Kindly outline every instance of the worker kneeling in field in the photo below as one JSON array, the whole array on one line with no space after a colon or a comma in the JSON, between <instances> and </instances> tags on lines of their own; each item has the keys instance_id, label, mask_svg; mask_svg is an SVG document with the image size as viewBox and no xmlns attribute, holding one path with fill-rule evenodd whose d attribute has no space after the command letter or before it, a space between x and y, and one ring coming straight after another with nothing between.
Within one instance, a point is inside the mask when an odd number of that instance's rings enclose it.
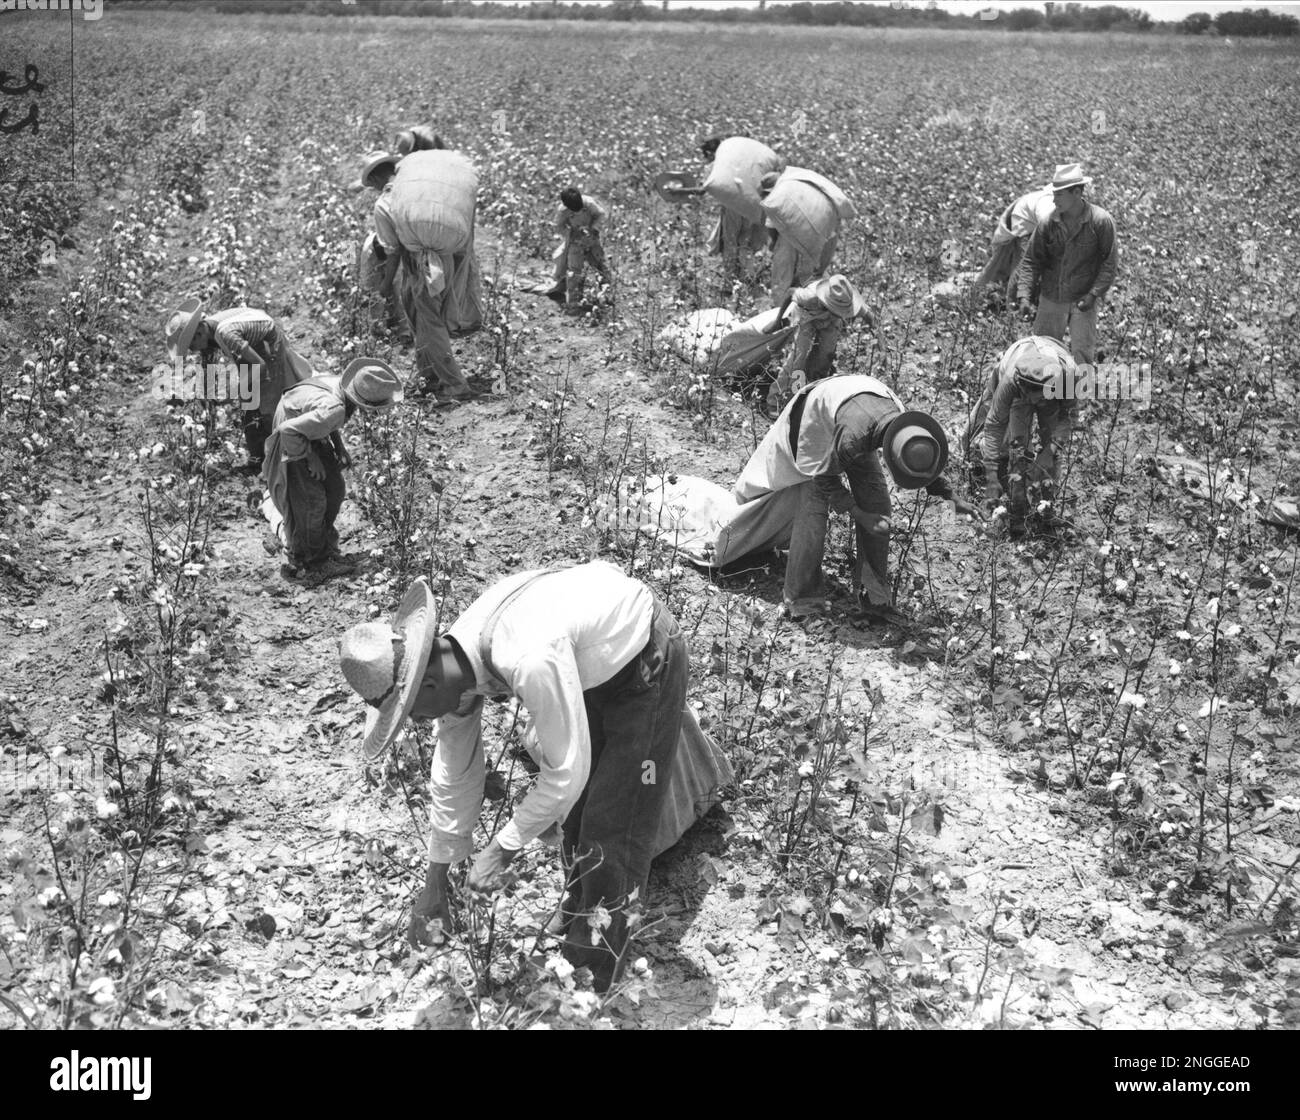
<instances>
[{"instance_id":1,"label":"worker kneeling in field","mask_svg":"<svg viewBox=\"0 0 1300 1120\"><path fill-rule=\"evenodd\" d=\"M452 928L448 875L450 865L469 858L484 793L485 767L480 725L484 697L516 697L531 717L530 750L541 769L535 786L474 862L466 880L470 890L494 892L506 885L506 870L527 843L562 826L563 853L569 872L565 903L551 931L566 933L564 955L576 966L590 967L597 990L607 990L622 966L629 932L628 907L644 899L651 859L678 839L732 775L686 706L688 667L685 641L676 621L651 589L603 561L560 570L526 572L497 583L470 605L445 634L435 635L435 602L427 581L419 580L408 591L392 624L366 623L346 632L340 646L343 675L373 710L368 713L363 752L373 758L388 747L407 718L439 720L431 773L431 835L426 883L413 906L411 944L430 943Z\"/></svg>"},{"instance_id":2,"label":"worker kneeling in field","mask_svg":"<svg viewBox=\"0 0 1300 1120\"><path fill-rule=\"evenodd\" d=\"M605 285L610 282L611 276L600 238L607 215L605 207L594 197L582 193L571 185L560 193L561 204L554 227L565 238L562 255L557 262L556 287L547 295L556 295L563 290L566 314L581 314L584 309L583 300L586 266L591 263Z\"/></svg>"},{"instance_id":3,"label":"worker kneeling in field","mask_svg":"<svg viewBox=\"0 0 1300 1120\"><path fill-rule=\"evenodd\" d=\"M281 571L288 579L303 576L314 582L350 572L354 566L342 560L335 523L346 493L342 470L352 465L339 430L358 408L375 412L384 411L403 399L401 380L388 364L377 358L359 358L350 363L341 376L318 375L291 388L280 400L267 450L263 476L271 501L281 516L289 561Z\"/></svg>"},{"instance_id":4,"label":"worker kneeling in field","mask_svg":"<svg viewBox=\"0 0 1300 1120\"><path fill-rule=\"evenodd\" d=\"M906 410L892 390L875 378L848 374L819 381L798 392L779 415L741 473L732 491L742 508L718 537L717 554L733 559L789 538L784 600L793 618L824 610L822 565L829 511L848 512L856 524L857 558L856 583L863 612L874 621L899 621L887 578L891 507L885 469L901 489L925 488L928 494L950 500L959 513L974 514L973 507L956 497L942 473L948 458L947 438L940 424L924 412ZM791 524L790 502L773 499L794 486L800 489ZM847 476L847 492L840 475Z\"/></svg>"},{"instance_id":5,"label":"worker kneeling in field","mask_svg":"<svg viewBox=\"0 0 1300 1120\"><path fill-rule=\"evenodd\" d=\"M775 319L766 331L773 332L782 327L786 310L792 301L795 305L794 319L796 326L792 346L780 372L769 389L767 403L769 415L775 416L794 392L804 385L829 376L833 373L835 355L839 340L846 326L866 311L864 299L844 275L836 275L804 287L789 289Z\"/></svg>"},{"instance_id":6,"label":"worker kneeling in field","mask_svg":"<svg viewBox=\"0 0 1300 1120\"><path fill-rule=\"evenodd\" d=\"M198 352L205 367L213 362L218 350L233 364L246 367L250 372L249 384L257 383L259 393L254 401L241 402L243 431L248 457L246 469L255 474L263 468L266 440L272 431L272 419L283 392L312 376L311 364L289 345L286 334L264 310L241 306L211 313L205 313L201 301L191 298L169 317L164 329L169 355L173 361L182 361L187 352Z\"/></svg>"},{"instance_id":7,"label":"worker kneeling in field","mask_svg":"<svg viewBox=\"0 0 1300 1120\"><path fill-rule=\"evenodd\" d=\"M1027 487L1032 482L1056 484L1059 480L1060 460L1071 436L1074 401L1062 397L1066 388L1074 384L1075 362L1064 346L1052 338L1032 336L1010 346L995 369L987 390L988 406L979 443L983 469L986 512L990 512L1006 488L1009 492L1009 532L1014 538L1025 534L1028 509ZM1049 515L1039 515L1035 521L1040 528L1060 528L1059 520ZM1036 417L1040 449L1036 454L1031 445L1030 430Z\"/></svg>"}]
</instances>

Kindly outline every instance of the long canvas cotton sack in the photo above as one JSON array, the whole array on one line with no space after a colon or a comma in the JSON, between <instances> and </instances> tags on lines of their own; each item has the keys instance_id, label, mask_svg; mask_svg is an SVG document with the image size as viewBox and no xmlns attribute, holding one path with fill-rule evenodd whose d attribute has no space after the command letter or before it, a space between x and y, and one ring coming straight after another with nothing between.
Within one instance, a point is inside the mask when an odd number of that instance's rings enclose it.
<instances>
[{"instance_id":1,"label":"long canvas cotton sack","mask_svg":"<svg viewBox=\"0 0 1300 1120\"><path fill-rule=\"evenodd\" d=\"M390 211L395 231L402 246L411 251L430 250L442 253L459 253L468 250L472 244L478 179L474 167L464 155L452 150L415 151L401 160L390 188Z\"/></svg>"},{"instance_id":2,"label":"long canvas cotton sack","mask_svg":"<svg viewBox=\"0 0 1300 1120\"><path fill-rule=\"evenodd\" d=\"M827 244L838 230L840 219L833 201L819 188L799 178L783 176L761 204L768 223L789 239L803 253L815 260L819 260Z\"/></svg>"},{"instance_id":3,"label":"long canvas cotton sack","mask_svg":"<svg viewBox=\"0 0 1300 1120\"><path fill-rule=\"evenodd\" d=\"M717 148L711 170L703 185L705 192L725 207L758 224L762 223L763 217L758 190L760 180L769 172L779 172L783 165L780 157L770 148L758 141L745 137L731 137L722 141Z\"/></svg>"},{"instance_id":4,"label":"long canvas cotton sack","mask_svg":"<svg viewBox=\"0 0 1300 1120\"><path fill-rule=\"evenodd\" d=\"M376 252L376 235L371 231L358 246L356 265L357 282L360 289L366 292L375 292L379 290L385 269L385 265Z\"/></svg>"},{"instance_id":5,"label":"long canvas cotton sack","mask_svg":"<svg viewBox=\"0 0 1300 1120\"><path fill-rule=\"evenodd\" d=\"M852 220L856 215L856 209L850 200L836 184L817 172L789 165L782 174L782 179L792 179L807 183L822 191L831 201L841 221Z\"/></svg>"}]
</instances>

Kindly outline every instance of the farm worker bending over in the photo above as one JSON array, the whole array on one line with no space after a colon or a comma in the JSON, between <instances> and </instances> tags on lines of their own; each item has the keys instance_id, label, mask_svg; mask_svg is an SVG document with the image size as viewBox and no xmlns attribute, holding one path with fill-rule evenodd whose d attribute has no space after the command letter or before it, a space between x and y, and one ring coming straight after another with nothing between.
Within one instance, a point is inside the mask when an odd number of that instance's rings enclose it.
<instances>
[{"instance_id":1,"label":"farm worker bending over","mask_svg":"<svg viewBox=\"0 0 1300 1120\"><path fill-rule=\"evenodd\" d=\"M289 562L281 571L289 579L305 574L316 582L351 571L354 566L341 559L335 522L346 492L341 470L351 466L351 459L343 443L340 430L357 408L376 412L386 410L403 399L401 380L387 363L375 358L357 358L350 363L341 376L318 375L286 391L277 408L272 435L268 440L263 478L271 499L283 519Z\"/></svg>"},{"instance_id":2,"label":"farm worker bending over","mask_svg":"<svg viewBox=\"0 0 1300 1120\"><path fill-rule=\"evenodd\" d=\"M368 711L363 751L371 759L386 750L407 718L439 720L430 780L431 835L426 883L414 904L409 937L413 944L438 940L434 920L451 933L448 867L470 857L484 793L485 765L480 723L484 697L516 697L532 720L527 746L540 768L537 783L474 861L466 882L471 890L494 892L506 883L506 869L530 840L559 834L571 869L560 917L566 929L565 955L574 965L590 967L598 990L607 990L622 966L629 929L627 906L644 901L651 859L678 838L695 819L695 806L731 774L686 707L688 672L686 643L676 621L650 588L599 560L562 570L518 573L487 589L442 635L435 635L436 603L423 578L409 589L392 624L368 623L349 629L340 643L342 674L373 710ZM682 798L680 753L699 753L698 765L713 776L697 793ZM665 831L665 818L674 806L687 815Z\"/></svg>"},{"instance_id":3,"label":"farm worker bending over","mask_svg":"<svg viewBox=\"0 0 1300 1120\"><path fill-rule=\"evenodd\" d=\"M1009 205L1001 214L992 237L992 250L988 261L974 282L973 290L977 291L986 285L997 285L1009 305L1015 302L1018 269L1032 236L1039 225L1049 220L1054 212L1053 193L1049 187L1045 187L1022 196Z\"/></svg>"},{"instance_id":4,"label":"farm worker bending over","mask_svg":"<svg viewBox=\"0 0 1300 1120\"><path fill-rule=\"evenodd\" d=\"M821 276L829 266L838 245L838 234L844 215L852 215L854 210L839 188L817 173L788 166L782 173L767 173L761 181L759 191L772 245L771 295L773 306L779 305L790 288L804 285Z\"/></svg>"},{"instance_id":5,"label":"farm worker bending over","mask_svg":"<svg viewBox=\"0 0 1300 1120\"><path fill-rule=\"evenodd\" d=\"M242 402L242 426L248 457L246 470L256 474L263 466L266 441L271 432L273 415L283 392L313 375L310 363L290 347L284 332L266 312L246 306L206 314L199 299L187 299L170 317L164 329L169 357L175 362L191 351L199 352L204 366L214 363L218 349L231 364L248 366L252 374L243 384L257 387L256 399Z\"/></svg>"},{"instance_id":6,"label":"farm worker bending over","mask_svg":"<svg viewBox=\"0 0 1300 1120\"><path fill-rule=\"evenodd\" d=\"M583 309L582 301L586 265L590 263L597 271L603 283L609 284L610 273L600 238L607 216L607 209L593 196L583 194L575 187L569 186L560 193L561 204L555 222L555 228L564 238L563 255L557 262L557 288L553 290L557 295L562 282L567 314L580 314Z\"/></svg>"},{"instance_id":7,"label":"farm worker bending over","mask_svg":"<svg viewBox=\"0 0 1300 1120\"><path fill-rule=\"evenodd\" d=\"M481 280L474 248L477 172L462 153L440 149L414 151L402 158L391 181L385 186L373 209L377 248L385 255L384 294L391 290L400 263L399 289L402 306L415 334L416 360L422 395L432 394L440 406L472 398L474 393L459 367L450 339L473 333L482 326Z\"/></svg>"},{"instance_id":8,"label":"farm worker bending over","mask_svg":"<svg viewBox=\"0 0 1300 1120\"><path fill-rule=\"evenodd\" d=\"M833 371L835 354L841 334L848 323L866 312L864 300L847 278L838 274L805 287L789 289L774 321L767 330L771 333L780 328L790 302L795 304L794 320L796 327L792 347L779 374L770 387L767 399L768 413L773 416L782 408L791 395L808 383L830 376Z\"/></svg>"},{"instance_id":9,"label":"farm worker bending over","mask_svg":"<svg viewBox=\"0 0 1300 1120\"><path fill-rule=\"evenodd\" d=\"M362 291L377 297L369 300L367 310L372 333L382 337L388 329L403 337L401 341L411 341L406 320L396 293L391 285L387 285L387 295L380 296L380 291L384 288L386 254L375 245L375 235L372 231L363 241L358 252L357 264L358 284ZM376 151L368 154L363 161L358 181L352 184L352 189L356 191L368 188L381 193L394 176L399 156L383 151Z\"/></svg>"},{"instance_id":10,"label":"farm worker bending over","mask_svg":"<svg viewBox=\"0 0 1300 1120\"><path fill-rule=\"evenodd\" d=\"M1076 363L1095 363L1098 306L1115 279L1119 256L1114 220L1106 211L1084 200L1084 188L1093 181L1083 174L1081 163L1058 165L1051 185L1054 209L1051 218L1037 227L1021 262L1017 282L1021 313L1030 313L1032 296L1038 294L1038 308L1032 332L1065 341L1068 329L1071 352Z\"/></svg>"},{"instance_id":11,"label":"farm worker bending over","mask_svg":"<svg viewBox=\"0 0 1300 1120\"><path fill-rule=\"evenodd\" d=\"M704 138L698 146L711 166L701 186L681 190L682 195L710 195L720 203L720 216L709 237L708 247L711 254L721 255L726 266L736 273L751 265L753 254L765 246L767 237L759 202L758 184L765 173L778 172L785 163L772 149L749 137L715 134Z\"/></svg>"},{"instance_id":12,"label":"farm worker bending over","mask_svg":"<svg viewBox=\"0 0 1300 1120\"><path fill-rule=\"evenodd\" d=\"M888 551L891 507L885 469L901 489L925 488L928 494L950 500L959 513L974 513L973 507L957 498L942 473L948 454L947 437L938 422L923 412L905 410L899 398L882 382L864 375L844 375L817 381L798 392L775 421L741 473L732 493L743 508L718 535L719 564L770 546L787 535L790 543L783 597L793 618L823 609L822 566L829 511L848 512L856 523L857 563L856 580L862 611L877 621L898 621L888 581ZM780 500L789 489L797 487L797 501ZM840 475L847 476L847 492Z\"/></svg>"},{"instance_id":13,"label":"farm worker bending over","mask_svg":"<svg viewBox=\"0 0 1300 1120\"><path fill-rule=\"evenodd\" d=\"M985 481L985 497L988 508L1002 496L1004 477L1010 493L1010 536L1023 536L1028 512L1027 481L1049 477L1054 485L1059 479L1060 460L1071 436L1074 402L1063 395L1074 382L1075 363L1062 345L1051 338L1034 336L1012 344L999 364L980 443ZM1040 450L1035 456L1030 439L1030 429L1036 417ZM1049 527L1053 520L1042 517L1039 522Z\"/></svg>"}]
</instances>

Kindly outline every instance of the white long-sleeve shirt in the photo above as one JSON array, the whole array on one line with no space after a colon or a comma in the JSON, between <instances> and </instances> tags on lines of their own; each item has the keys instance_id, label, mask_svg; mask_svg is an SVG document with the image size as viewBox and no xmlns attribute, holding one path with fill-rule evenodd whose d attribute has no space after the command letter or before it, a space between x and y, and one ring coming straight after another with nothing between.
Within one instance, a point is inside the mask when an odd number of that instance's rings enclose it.
<instances>
[{"instance_id":1,"label":"white long-sleeve shirt","mask_svg":"<svg viewBox=\"0 0 1300 1120\"><path fill-rule=\"evenodd\" d=\"M464 694L458 711L437 720L438 740L430 775L431 862L452 864L472 854L472 835L483 801L485 765L481 734L483 696L514 695L528 712L536 739L537 783L496 838L501 847L515 851L567 816L587 783L591 762L591 739L582 692L606 682L642 651L650 637L654 601L649 589L606 562L595 562L541 575L514 598L499 615L490 637L489 659L499 676L494 676L479 653L484 627L497 607L534 573L521 573L494 586L466 609L448 631L469 659L474 671L475 685Z\"/></svg>"}]
</instances>

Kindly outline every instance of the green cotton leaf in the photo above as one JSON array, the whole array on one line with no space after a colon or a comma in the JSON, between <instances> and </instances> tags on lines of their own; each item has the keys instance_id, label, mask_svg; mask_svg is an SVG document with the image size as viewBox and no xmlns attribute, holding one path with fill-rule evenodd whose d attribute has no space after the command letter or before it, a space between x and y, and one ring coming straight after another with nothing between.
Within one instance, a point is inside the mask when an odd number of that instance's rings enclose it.
<instances>
[{"instance_id":1,"label":"green cotton leaf","mask_svg":"<svg viewBox=\"0 0 1300 1120\"><path fill-rule=\"evenodd\" d=\"M934 945L928 939L912 936L905 939L900 948L901 953L908 962L914 964L922 963L926 955L933 956L937 955Z\"/></svg>"},{"instance_id":2,"label":"green cotton leaf","mask_svg":"<svg viewBox=\"0 0 1300 1120\"><path fill-rule=\"evenodd\" d=\"M1073 971L1068 968L1059 968L1041 965L1032 970L1029 974L1032 979L1055 986L1060 986L1068 984L1073 975Z\"/></svg>"},{"instance_id":3,"label":"green cotton leaf","mask_svg":"<svg viewBox=\"0 0 1300 1120\"><path fill-rule=\"evenodd\" d=\"M1013 686L1001 685L995 689L993 696L993 705L1015 710L1024 706L1024 696L1020 689Z\"/></svg>"},{"instance_id":4,"label":"green cotton leaf","mask_svg":"<svg viewBox=\"0 0 1300 1120\"><path fill-rule=\"evenodd\" d=\"M870 929L872 916L877 908L875 903L855 894L848 893L837 897L831 908L831 913L842 918L848 927L856 929Z\"/></svg>"},{"instance_id":5,"label":"green cotton leaf","mask_svg":"<svg viewBox=\"0 0 1300 1120\"><path fill-rule=\"evenodd\" d=\"M909 818L909 823L913 829L924 834L938 836L941 830L944 816L942 806L938 803L928 803L915 810Z\"/></svg>"}]
</instances>

